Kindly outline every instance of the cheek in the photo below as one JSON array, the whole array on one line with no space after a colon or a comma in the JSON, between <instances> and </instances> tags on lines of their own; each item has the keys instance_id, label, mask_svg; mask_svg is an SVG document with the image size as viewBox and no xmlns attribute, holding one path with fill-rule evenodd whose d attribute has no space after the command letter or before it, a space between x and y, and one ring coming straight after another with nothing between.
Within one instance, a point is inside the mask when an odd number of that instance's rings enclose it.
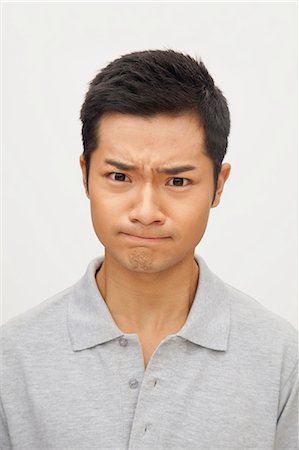
<instances>
[{"instance_id":1,"label":"cheek","mask_svg":"<svg viewBox=\"0 0 299 450\"><path fill-rule=\"evenodd\" d=\"M189 223L199 223L205 220L209 213L210 207L210 196L201 194L197 195L192 195L191 197L184 199L180 202L174 205L172 210L174 217L182 217L182 221L183 220Z\"/></svg>"},{"instance_id":2,"label":"cheek","mask_svg":"<svg viewBox=\"0 0 299 450\"><path fill-rule=\"evenodd\" d=\"M118 217L123 208L122 202L115 196L109 196L104 192L91 196L90 201L91 210L94 215L100 217L98 218L104 217L106 221L111 222L117 217Z\"/></svg>"},{"instance_id":3,"label":"cheek","mask_svg":"<svg viewBox=\"0 0 299 450\"><path fill-rule=\"evenodd\" d=\"M98 197L90 197L90 206L92 221L94 227L97 233L105 234L110 229L112 224L115 223L117 216L119 215L117 211L113 206L109 200L100 198L102 197L96 196Z\"/></svg>"},{"instance_id":4,"label":"cheek","mask_svg":"<svg viewBox=\"0 0 299 450\"><path fill-rule=\"evenodd\" d=\"M198 201L194 201L189 208L183 208L181 217L180 221L185 230L185 235L192 241L202 237L207 225L209 217L210 208L210 204L206 201L202 202Z\"/></svg>"}]
</instances>

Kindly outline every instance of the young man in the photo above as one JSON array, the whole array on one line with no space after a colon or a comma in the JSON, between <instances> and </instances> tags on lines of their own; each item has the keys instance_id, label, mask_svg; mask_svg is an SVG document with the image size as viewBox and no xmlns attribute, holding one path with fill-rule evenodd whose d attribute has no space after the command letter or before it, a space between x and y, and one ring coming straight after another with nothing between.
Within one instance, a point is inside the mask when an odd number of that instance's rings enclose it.
<instances>
[{"instance_id":1,"label":"young man","mask_svg":"<svg viewBox=\"0 0 299 450\"><path fill-rule=\"evenodd\" d=\"M230 164L222 162L226 152L230 126L229 111L224 97L202 63L184 54L170 50L155 50L127 54L109 64L91 82L81 112L84 151L80 161L86 194L90 202L92 221L96 235L104 246L105 254L92 260L82 278L75 284L2 326L1 436L3 449L26 450L87 450L91 449L136 450L242 450L298 449L297 406L297 331L287 321L266 309L257 301L221 280L195 251L205 232L210 210L218 205L231 169Z\"/></svg>"}]
</instances>

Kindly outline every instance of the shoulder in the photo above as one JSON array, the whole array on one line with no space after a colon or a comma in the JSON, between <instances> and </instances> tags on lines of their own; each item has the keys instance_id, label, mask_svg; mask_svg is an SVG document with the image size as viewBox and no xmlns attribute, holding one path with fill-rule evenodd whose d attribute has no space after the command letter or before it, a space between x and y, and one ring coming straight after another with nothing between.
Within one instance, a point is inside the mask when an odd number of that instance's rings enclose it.
<instances>
[{"instance_id":1,"label":"shoulder","mask_svg":"<svg viewBox=\"0 0 299 450\"><path fill-rule=\"evenodd\" d=\"M76 284L67 288L46 299L37 305L24 312L17 315L0 326L0 344L6 351L19 348L25 349L51 342L55 337L61 335L61 333L66 327L66 315L69 299L72 298Z\"/></svg>"},{"instance_id":2,"label":"shoulder","mask_svg":"<svg viewBox=\"0 0 299 450\"><path fill-rule=\"evenodd\" d=\"M298 350L299 334L297 329L283 317L265 307L261 302L227 283L223 282L229 300L231 313L230 324L231 343L244 349L246 348L260 360L264 359L274 366L279 366L282 372L288 374L292 372L298 363Z\"/></svg>"},{"instance_id":3,"label":"shoulder","mask_svg":"<svg viewBox=\"0 0 299 450\"><path fill-rule=\"evenodd\" d=\"M298 330L289 322L283 317L267 308L258 300L234 287L227 283L223 282L229 299L232 313L232 318L239 322L237 323L246 329L245 330L259 332L262 334L269 334L278 339L287 337L292 340L296 340L298 336Z\"/></svg>"}]
</instances>

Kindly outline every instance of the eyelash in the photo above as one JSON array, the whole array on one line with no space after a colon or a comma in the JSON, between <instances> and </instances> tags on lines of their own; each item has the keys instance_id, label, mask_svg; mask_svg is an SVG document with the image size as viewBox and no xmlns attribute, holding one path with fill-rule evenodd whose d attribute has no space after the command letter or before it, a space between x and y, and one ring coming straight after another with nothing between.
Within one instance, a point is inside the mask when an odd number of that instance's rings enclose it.
<instances>
[{"instance_id":1,"label":"eyelash","mask_svg":"<svg viewBox=\"0 0 299 450\"><path fill-rule=\"evenodd\" d=\"M174 177L170 179L172 180L174 179L187 180L189 183L186 185L178 186L173 185L170 187L177 187L182 188L180 187L185 187L189 184L193 183L191 182L193 181L187 178L178 177ZM111 172L106 174L107 178L108 177L113 174L115 174L127 176L126 174L118 172ZM123 182L123 180L122 180L112 180L110 181Z\"/></svg>"}]
</instances>

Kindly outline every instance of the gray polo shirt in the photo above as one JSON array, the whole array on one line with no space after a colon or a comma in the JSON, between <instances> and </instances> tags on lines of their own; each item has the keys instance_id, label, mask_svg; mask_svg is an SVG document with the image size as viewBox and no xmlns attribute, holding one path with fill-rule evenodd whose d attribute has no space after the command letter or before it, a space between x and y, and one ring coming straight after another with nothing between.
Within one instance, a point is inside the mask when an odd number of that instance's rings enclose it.
<instances>
[{"instance_id":1,"label":"gray polo shirt","mask_svg":"<svg viewBox=\"0 0 299 450\"><path fill-rule=\"evenodd\" d=\"M289 322L262 306L259 302L224 282L212 272L201 256L194 255L200 267L200 277L194 301L186 321L178 333L166 337L155 350L145 371L141 346L136 334L123 333L116 324L97 287L95 273L103 261L103 257L96 258L89 263L86 273L77 283L7 322L1 328L1 413L0 417L1 449L28 450L78 450L101 449L126 450L240 450L244 449L265 450L275 449L298 450L298 332Z\"/></svg>"}]
</instances>

